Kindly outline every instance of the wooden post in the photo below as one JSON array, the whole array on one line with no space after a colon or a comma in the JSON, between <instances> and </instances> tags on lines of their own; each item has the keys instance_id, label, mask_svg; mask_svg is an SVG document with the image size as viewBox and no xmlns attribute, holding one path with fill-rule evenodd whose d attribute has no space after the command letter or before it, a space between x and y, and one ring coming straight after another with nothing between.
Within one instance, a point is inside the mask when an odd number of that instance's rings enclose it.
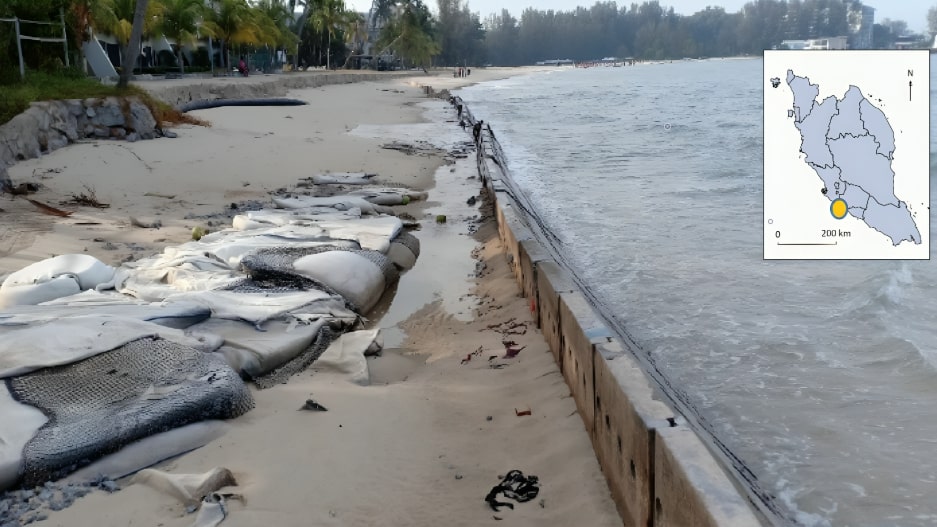
<instances>
[{"instance_id":1,"label":"wooden post","mask_svg":"<svg viewBox=\"0 0 937 527\"><path fill-rule=\"evenodd\" d=\"M21 76L22 79L25 79L25 72L24 61L21 44L20 35L20 26L18 17L14 17L15 30L16 34L16 40L19 60L19 64Z\"/></svg>"},{"instance_id":2,"label":"wooden post","mask_svg":"<svg viewBox=\"0 0 937 527\"><path fill-rule=\"evenodd\" d=\"M60 17L62 25L62 32L63 36L62 39L65 55L65 66L70 68L70 62L68 54L67 36L65 19L64 16L64 10L60 10Z\"/></svg>"}]
</instances>

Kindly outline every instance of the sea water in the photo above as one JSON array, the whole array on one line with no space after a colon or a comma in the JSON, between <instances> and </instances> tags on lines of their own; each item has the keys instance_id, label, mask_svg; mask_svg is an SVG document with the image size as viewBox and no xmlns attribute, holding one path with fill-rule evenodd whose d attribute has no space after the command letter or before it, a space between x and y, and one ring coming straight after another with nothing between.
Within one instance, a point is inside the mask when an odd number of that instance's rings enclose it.
<instances>
[{"instance_id":1,"label":"sea water","mask_svg":"<svg viewBox=\"0 0 937 527\"><path fill-rule=\"evenodd\" d=\"M681 387L720 440L742 459L792 524L849 526L937 525L937 265L928 261L764 261L762 255L763 152L761 59L718 59L614 68L566 69L471 86L459 91L477 117L490 123L504 147L514 177L545 219L584 281L672 382Z\"/></svg>"}]
</instances>

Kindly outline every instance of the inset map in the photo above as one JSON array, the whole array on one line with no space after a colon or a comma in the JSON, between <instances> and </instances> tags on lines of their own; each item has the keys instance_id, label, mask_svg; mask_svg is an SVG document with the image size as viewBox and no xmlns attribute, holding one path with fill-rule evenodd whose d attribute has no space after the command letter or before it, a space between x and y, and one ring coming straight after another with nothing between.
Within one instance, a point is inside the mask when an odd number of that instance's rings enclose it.
<instances>
[{"instance_id":1,"label":"inset map","mask_svg":"<svg viewBox=\"0 0 937 527\"><path fill-rule=\"evenodd\" d=\"M764 61L764 133L764 259L929 259L929 61L928 50L874 51L810 51L766 51Z\"/></svg>"}]
</instances>

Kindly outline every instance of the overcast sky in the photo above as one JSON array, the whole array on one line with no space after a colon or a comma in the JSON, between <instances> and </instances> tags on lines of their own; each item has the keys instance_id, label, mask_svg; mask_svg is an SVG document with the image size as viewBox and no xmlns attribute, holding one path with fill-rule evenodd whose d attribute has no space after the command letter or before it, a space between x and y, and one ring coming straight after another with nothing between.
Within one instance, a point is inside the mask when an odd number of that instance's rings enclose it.
<instances>
[{"instance_id":1,"label":"overcast sky","mask_svg":"<svg viewBox=\"0 0 937 527\"><path fill-rule=\"evenodd\" d=\"M880 21L885 18L906 21L911 30L923 32L926 28L926 13L929 7L937 4L937 0L866 0L862 3L876 8L875 20ZM469 10L479 13L483 19L491 13L499 13L502 8L508 9L518 19L522 11L530 5L538 9L570 10L579 5L592 6L596 0L468 0ZM689 15L703 9L708 5L724 7L728 12L737 12L748 0L661 0L660 4L666 7L673 6L677 13ZM357 11L366 12L370 9L371 0L346 0L346 4ZM618 0L618 6L624 6L636 2L640 4L644 0ZM436 11L436 0L425 0L434 12Z\"/></svg>"}]
</instances>

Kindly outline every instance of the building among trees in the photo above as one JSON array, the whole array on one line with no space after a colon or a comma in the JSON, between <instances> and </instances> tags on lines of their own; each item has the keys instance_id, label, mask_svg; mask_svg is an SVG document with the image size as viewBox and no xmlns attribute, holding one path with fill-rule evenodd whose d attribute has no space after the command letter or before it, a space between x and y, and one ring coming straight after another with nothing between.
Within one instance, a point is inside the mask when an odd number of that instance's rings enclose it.
<instances>
[{"instance_id":1,"label":"building among trees","mask_svg":"<svg viewBox=\"0 0 937 527\"><path fill-rule=\"evenodd\" d=\"M851 49L873 49L873 38L874 16L875 8L869 6L853 3L850 8L847 15L849 23L850 41L850 45Z\"/></svg>"}]
</instances>

